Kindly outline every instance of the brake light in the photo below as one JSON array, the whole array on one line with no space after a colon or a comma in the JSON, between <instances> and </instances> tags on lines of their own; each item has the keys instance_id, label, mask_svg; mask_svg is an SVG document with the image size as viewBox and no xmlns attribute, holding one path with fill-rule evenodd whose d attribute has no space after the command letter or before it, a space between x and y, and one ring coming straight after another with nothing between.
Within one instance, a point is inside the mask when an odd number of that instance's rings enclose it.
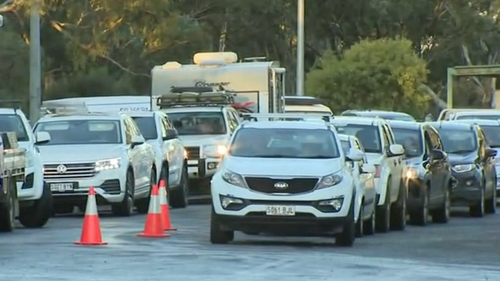
<instances>
[{"instance_id":1,"label":"brake light","mask_svg":"<svg viewBox=\"0 0 500 281\"><path fill-rule=\"evenodd\" d=\"M380 178L381 172L381 166L379 165L375 165L376 170L374 176L376 178Z\"/></svg>"}]
</instances>

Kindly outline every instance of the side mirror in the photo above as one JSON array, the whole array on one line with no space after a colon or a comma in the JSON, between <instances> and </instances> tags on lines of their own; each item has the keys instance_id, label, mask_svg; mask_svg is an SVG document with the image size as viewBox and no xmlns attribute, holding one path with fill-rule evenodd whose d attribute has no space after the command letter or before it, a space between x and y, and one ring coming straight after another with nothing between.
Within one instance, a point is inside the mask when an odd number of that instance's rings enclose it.
<instances>
[{"instance_id":1,"label":"side mirror","mask_svg":"<svg viewBox=\"0 0 500 281\"><path fill-rule=\"evenodd\" d=\"M362 168L362 172L365 173L375 173L376 171L376 169L374 165L373 164L369 164L365 163L366 164L363 164Z\"/></svg>"},{"instance_id":2,"label":"side mirror","mask_svg":"<svg viewBox=\"0 0 500 281\"><path fill-rule=\"evenodd\" d=\"M444 160L446 157L446 155L444 151L436 149L433 149L431 152L431 160L433 161L440 160Z\"/></svg>"},{"instance_id":3,"label":"side mirror","mask_svg":"<svg viewBox=\"0 0 500 281\"><path fill-rule=\"evenodd\" d=\"M404 155L405 151L403 146L399 144L393 144L389 146L388 153L390 157L395 156L399 156Z\"/></svg>"},{"instance_id":4,"label":"side mirror","mask_svg":"<svg viewBox=\"0 0 500 281\"><path fill-rule=\"evenodd\" d=\"M131 146L134 147L138 145L140 145L146 142L145 141L145 140L143 136L137 135L136 136L132 136L131 142Z\"/></svg>"},{"instance_id":5,"label":"side mirror","mask_svg":"<svg viewBox=\"0 0 500 281\"><path fill-rule=\"evenodd\" d=\"M486 149L486 156L489 157L496 157L497 153L497 151L493 149Z\"/></svg>"},{"instance_id":6,"label":"side mirror","mask_svg":"<svg viewBox=\"0 0 500 281\"><path fill-rule=\"evenodd\" d=\"M49 133L47 132L41 131L43 132L37 132L35 135L35 144L43 144L49 142L51 139L51 137Z\"/></svg>"},{"instance_id":7,"label":"side mirror","mask_svg":"<svg viewBox=\"0 0 500 281\"><path fill-rule=\"evenodd\" d=\"M361 161L365 158L365 156L363 152L357 149L351 149L346 157L346 161L350 161L354 162Z\"/></svg>"},{"instance_id":8,"label":"side mirror","mask_svg":"<svg viewBox=\"0 0 500 281\"><path fill-rule=\"evenodd\" d=\"M168 140L177 139L178 137L178 135L177 130L168 130L167 132L167 136L162 138L164 141Z\"/></svg>"}]
</instances>

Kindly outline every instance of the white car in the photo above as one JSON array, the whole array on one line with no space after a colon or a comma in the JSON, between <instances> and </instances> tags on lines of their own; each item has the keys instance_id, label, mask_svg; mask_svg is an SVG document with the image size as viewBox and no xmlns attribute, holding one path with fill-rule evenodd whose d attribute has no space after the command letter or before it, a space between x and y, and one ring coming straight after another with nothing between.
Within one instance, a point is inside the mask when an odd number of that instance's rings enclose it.
<instances>
[{"instance_id":1,"label":"white car","mask_svg":"<svg viewBox=\"0 0 500 281\"><path fill-rule=\"evenodd\" d=\"M46 133L41 133L33 134L29 121L20 109L6 108L0 108L0 132L15 132L17 137L19 147L25 149L25 153L26 165L24 182L17 182L17 192L20 203L19 220L23 226L33 228L45 226L51 215L52 203L52 196L50 190L44 181L43 176L43 167L39 150L36 146L50 141L50 136Z\"/></svg>"},{"instance_id":2,"label":"white car","mask_svg":"<svg viewBox=\"0 0 500 281\"><path fill-rule=\"evenodd\" d=\"M133 209L134 203L140 213L147 213L149 197L152 185L156 183L156 167L154 151L151 145L147 144L139 129L133 119L126 114L118 113L94 113L81 112L77 113L52 114L42 117L37 123L34 128L35 133L48 132L51 137L49 142L39 146L44 166L44 177L53 192L55 211L59 213L71 213L75 205L84 210L89 188L94 187L97 194L97 204L111 204L113 214L123 216L131 216Z\"/></svg>"},{"instance_id":3,"label":"white car","mask_svg":"<svg viewBox=\"0 0 500 281\"><path fill-rule=\"evenodd\" d=\"M375 183L377 194L376 228L380 232L388 232L391 228L395 230L403 230L406 226L406 200L407 194L402 175L403 173L405 164L403 160L404 150L403 146L395 143L394 135L387 122L379 118L355 117L340 117L336 116L330 121L336 128L338 133L356 136L362 144L369 164L374 164L376 169L375 176Z\"/></svg>"},{"instance_id":4,"label":"white car","mask_svg":"<svg viewBox=\"0 0 500 281\"><path fill-rule=\"evenodd\" d=\"M361 199L359 211L358 217L363 218L357 220L356 231L357 236L360 237L364 234L368 235L372 235L375 233L376 221L376 193L374 181L374 175L376 170L374 165L368 163L366 159L366 155L364 155L364 159L359 161L349 163L357 186L357 192L362 194ZM361 143L355 136L338 134L341 142L343 150L348 155L353 148L364 153L364 149Z\"/></svg>"},{"instance_id":5,"label":"white car","mask_svg":"<svg viewBox=\"0 0 500 281\"><path fill-rule=\"evenodd\" d=\"M216 170L221 158L224 154L229 139L240 122L239 114L231 105L233 101L230 95L227 100L224 100L225 94L221 93L219 96L223 98L220 102L205 101L204 97L212 98L219 93L211 93L207 96L202 93L197 95L197 102L193 101L193 93L188 92L177 94L168 94L160 97L157 103L161 110L166 113L172 121L186 150L188 159L188 170L189 178L208 182ZM184 93L190 98L184 100ZM211 152L217 152L215 155ZM207 154L211 154L210 158Z\"/></svg>"},{"instance_id":6,"label":"white car","mask_svg":"<svg viewBox=\"0 0 500 281\"><path fill-rule=\"evenodd\" d=\"M356 208L362 194L356 193L356 183L346 161L359 161L363 159L362 151L353 150L347 158L343 151L338 137L333 126L325 122L291 121L265 121L263 122L244 122L236 131L231 139L228 151L211 182L212 208L210 232L210 241L215 244L227 243L233 240L235 230L251 234L265 233L288 234L330 234L335 237L337 245L352 246L355 239L355 226L359 212Z\"/></svg>"},{"instance_id":7,"label":"white car","mask_svg":"<svg viewBox=\"0 0 500 281\"><path fill-rule=\"evenodd\" d=\"M157 111L130 111L126 113L133 118L139 128L147 143L153 147L156 157L155 161L156 173L158 180L164 180L168 183L169 197L169 205L175 208L185 208L188 204L188 197L189 193L188 182L188 174L187 159L184 147L179 138L177 131L168 117L165 113Z\"/></svg>"}]
</instances>

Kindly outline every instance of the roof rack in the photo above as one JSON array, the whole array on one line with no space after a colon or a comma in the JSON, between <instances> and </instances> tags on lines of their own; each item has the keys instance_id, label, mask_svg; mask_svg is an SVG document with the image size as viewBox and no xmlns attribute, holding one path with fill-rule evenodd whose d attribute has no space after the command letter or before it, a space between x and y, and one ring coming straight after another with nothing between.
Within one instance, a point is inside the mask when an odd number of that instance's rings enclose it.
<instances>
[{"instance_id":1,"label":"roof rack","mask_svg":"<svg viewBox=\"0 0 500 281\"><path fill-rule=\"evenodd\" d=\"M216 90L215 88L205 87L173 87L170 93L160 96L157 100L157 105L161 109L176 107L209 107L211 106L218 107L230 105L234 103L234 94L230 92L222 90Z\"/></svg>"},{"instance_id":2,"label":"roof rack","mask_svg":"<svg viewBox=\"0 0 500 281\"><path fill-rule=\"evenodd\" d=\"M252 122L271 121L315 121L328 122L335 117L334 116L325 114L317 113L304 113L300 114L294 113L278 113L264 114L246 113L242 113L242 117L244 121L254 121Z\"/></svg>"},{"instance_id":3,"label":"roof rack","mask_svg":"<svg viewBox=\"0 0 500 281\"><path fill-rule=\"evenodd\" d=\"M296 106L305 106L318 105L322 105L324 104L321 99L319 99L315 97L305 97L303 98L299 96L286 96L284 97L285 101L285 105Z\"/></svg>"},{"instance_id":4,"label":"roof rack","mask_svg":"<svg viewBox=\"0 0 500 281\"><path fill-rule=\"evenodd\" d=\"M47 101L42 103L42 107L41 109L43 113L48 114L85 114L89 113L88 107L86 106L85 102L71 102L73 103L67 102Z\"/></svg>"}]
</instances>

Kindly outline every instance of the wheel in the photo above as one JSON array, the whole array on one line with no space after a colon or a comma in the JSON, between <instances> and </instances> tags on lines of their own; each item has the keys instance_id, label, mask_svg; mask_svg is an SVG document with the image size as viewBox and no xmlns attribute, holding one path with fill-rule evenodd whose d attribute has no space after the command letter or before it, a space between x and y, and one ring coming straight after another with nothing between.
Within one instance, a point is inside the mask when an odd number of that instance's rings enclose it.
<instances>
[{"instance_id":1,"label":"wheel","mask_svg":"<svg viewBox=\"0 0 500 281\"><path fill-rule=\"evenodd\" d=\"M485 212L488 214L495 214L496 212L496 198L497 196L496 191L496 187L494 187L493 193L491 198L487 199L485 203Z\"/></svg>"},{"instance_id":2,"label":"wheel","mask_svg":"<svg viewBox=\"0 0 500 281\"><path fill-rule=\"evenodd\" d=\"M123 198L122 202L115 204L111 205L113 214L119 216L131 216L133 212L133 194L135 186L135 182L133 173L130 171L128 171L126 177L126 182L124 198Z\"/></svg>"},{"instance_id":3,"label":"wheel","mask_svg":"<svg viewBox=\"0 0 500 281\"><path fill-rule=\"evenodd\" d=\"M376 228L377 232L385 233L389 232L390 228L390 219L391 215L390 200L390 190L388 186L387 190L388 190L385 200L384 205L376 207Z\"/></svg>"},{"instance_id":4,"label":"wheel","mask_svg":"<svg viewBox=\"0 0 500 281\"><path fill-rule=\"evenodd\" d=\"M184 167L183 170L179 187L177 189L173 190L170 192L169 201L170 206L174 208L184 208L188 206L189 186L187 167Z\"/></svg>"},{"instance_id":5,"label":"wheel","mask_svg":"<svg viewBox=\"0 0 500 281\"><path fill-rule=\"evenodd\" d=\"M16 191L15 181L10 178L7 180L8 184L2 188L7 188L5 196L6 196L6 200L5 205L0 207L0 232L12 232L15 227L15 223ZM2 189L0 192L4 192Z\"/></svg>"},{"instance_id":6,"label":"wheel","mask_svg":"<svg viewBox=\"0 0 500 281\"><path fill-rule=\"evenodd\" d=\"M391 229L400 231L405 229L406 225L406 190L405 186L401 183L399 192L398 201L392 206L391 211Z\"/></svg>"},{"instance_id":7,"label":"wheel","mask_svg":"<svg viewBox=\"0 0 500 281\"><path fill-rule=\"evenodd\" d=\"M363 202L362 205L361 205L358 217L358 221L356 222L355 229L355 237L359 238L363 236L364 232L364 211Z\"/></svg>"},{"instance_id":8,"label":"wheel","mask_svg":"<svg viewBox=\"0 0 500 281\"><path fill-rule=\"evenodd\" d=\"M450 193L448 186L447 185L445 192L444 196L445 196L444 200L440 208L432 213L432 218L433 222L438 223L446 223L449 221L451 212L450 210L451 206Z\"/></svg>"},{"instance_id":9,"label":"wheel","mask_svg":"<svg viewBox=\"0 0 500 281\"><path fill-rule=\"evenodd\" d=\"M335 243L337 246L348 247L352 247L354 243L356 236L356 227L354 219L354 206L352 206L350 210L348 218L350 218L344 225L342 231L343 232L338 233L335 238ZM350 204L354 205L354 201Z\"/></svg>"},{"instance_id":10,"label":"wheel","mask_svg":"<svg viewBox=\"0 0 500 281\"><path fill-rule=\"evenodd\" d=\"M428 222L429 208L429 202L428 197L427 186L424 186L423 188L422 203L418 210L417 210L410 212L410 222L412 225L425 226L426 226Z\"/></svg>"},{"instance_id":11,"label":"wheel","mask_svg":"<svg viewBox=\"0 0 500 281\"><path fill-rule=\"evenodd\" d=\"M146 214L148 213L150 200L151 191L153 187L156 183L156 174L154 166L151 171L150 180L150 188L146 197L140 199L136 201L135 205L139 214Z\"/></svg>"},{"instance_id":12,"label":"wheel","mask_svg":"<svg viewBox=\"0 0 500 281\"><path fill-rule=\"evenodd\" d=\"M43 185L43 192L41 198L35 201L33 205L28 207L22 208L20 209L19 220L21 224L25 227L30 228L39 228L44 226L48 221L52 213L53 200L50 188L48 184L44 182Z\"/></svg>"},{"instance_id":13,"label":"wheel","mask_svg":"<svg viewBox=\"0 0 500 281\"><path fill-rule=\"evenodd\" d=\"M482 187L480 193L480 198L477 202L476 204L470 206L469 209L470 215L474 217L483 217L485 213L485 205L484 190Z\"/></svg>"},{"instance_id":14,"label":"wheel","mask_svg":"<svg viewBox=\"0 0 500 281\"><path fill-rule=\"evenodd\" d=\"M226 244L234 240L234 231L226 231L221 229L221 227L220 223L217 218L217 216L212 208L211 214L210 229L210 242L213 244Z\"/></svg>"},{"instance_id":15,"label":"wheel","mask_svg":"<svg viewBox=\"0 0 500 281\"><path fill-rule=\"evenodd\" d=\"M374 210L371 215L369 219L370 220L365 221L364 224L364 229L363 227L364 233L362 234L367 235L371 235L375 234L376 230L376 214L375 210Z\"/></svg>"}]
</instances>

